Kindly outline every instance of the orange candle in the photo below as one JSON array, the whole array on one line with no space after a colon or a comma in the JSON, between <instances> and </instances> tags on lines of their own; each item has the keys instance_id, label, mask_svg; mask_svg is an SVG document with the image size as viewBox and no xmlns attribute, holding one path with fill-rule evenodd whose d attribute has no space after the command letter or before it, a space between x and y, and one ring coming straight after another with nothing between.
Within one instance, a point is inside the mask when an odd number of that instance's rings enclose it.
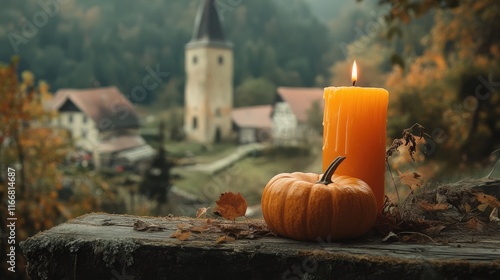
<instances>
[{"instance_id":1,"label":"orange candle","mask_svg":"<svg viewBox=\"0 0 500 280\"><path fill-rule=\"evenodd\" d=\"M345 175L359 178L366 182L372 189L376 198L379 211L381 211L384 202L386 131L388 100L388 91L381 88L366 88L353 86L357 79L356 63L354 62L352 74L353 87L328 87L324 89L325 106L323 123L324 127L323 142L323 172L337 156L347 156L343 163L337 170L336 174Z\"/></svg>"}]
</instances>

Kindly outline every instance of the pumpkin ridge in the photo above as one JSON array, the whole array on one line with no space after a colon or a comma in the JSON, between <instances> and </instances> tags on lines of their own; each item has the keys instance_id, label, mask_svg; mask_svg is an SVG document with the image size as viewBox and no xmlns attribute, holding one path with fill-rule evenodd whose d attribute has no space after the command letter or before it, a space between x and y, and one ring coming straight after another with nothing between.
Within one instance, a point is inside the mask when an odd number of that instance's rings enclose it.
<instances>
[{"instance_id":1,"label":"pumpkin ridge","mask_svg":"<svg viewBox=\"0 0 500 280\"><path fill-rule=\"evenodd\" d=\"M308 212L309 206L309 201L311 197L311 194L314 190L314 185L312 186L308 185L304 187L307 189L307 196L306 196L304 208L306 212ZM303 225L305 228L307 238L309 235L310 230L309 225L309 215L306 213Z\"/></svg>"},{"instance_id":2,"label":"pumpkin ridge","mask_svg":"<svg viewBox=\"0 0 500 280\"><path fill-rule=\"evenodd\" d=\"M280 194L281 201L277 202L275 207L277 207L276 212L280 212L280 216L277 217L283 217L284 213L285 215L287 196L288 198L289 189L286 189L281 192L284 194ZM283 223L282 218L276 218L277 222L278 223L274 223L275 230L278 234L279 233L283 232ZM285 178L281 178L280 182L282 185L283 183L281 181L285 180L287 185L290 178L286 177ZM275 208L271 206L271 209ZM277 191L280 192L279 188Z\"/></svg>"},{"instance_id":3,"label":"pumpkin ridge","mask_svg":"<svg viewBox=\"0 0 500 280\"><path fill-rule=\"evenodd\" d=\"M301 231L303 231L304 223L303 218L307 216L307 208L304 208L303 201L304 198L296 192L301 192L304 188L302 181L293 181L290 187L286 196L286 207L283 209L291 209L297 211L284 211L283 220L283 224L285 228L285 232L287 231L292 236L299 238L302 236ZM286 225L291 225L290 227L286 227ZM295 209L291 207L295 205Z\"/></svg>"},{"instance_id":4,"label":"pumpkin ridge","mask_svg":"<svg viewBox=\"0 0 500 280\"><path fill-rule=\"evenodd\" d=\"M339 237L338 234L338 216L339 212L338 203L337 203L340 199L336 196L338 195L333 195L333 192L329 192L329 200L331 204L331 209L335 210L332 216L332 220L330 226L330 230L332 237L332 239L335 239ZM340 191L336 188L336 193Z\"/></svg>"}]
</instances>

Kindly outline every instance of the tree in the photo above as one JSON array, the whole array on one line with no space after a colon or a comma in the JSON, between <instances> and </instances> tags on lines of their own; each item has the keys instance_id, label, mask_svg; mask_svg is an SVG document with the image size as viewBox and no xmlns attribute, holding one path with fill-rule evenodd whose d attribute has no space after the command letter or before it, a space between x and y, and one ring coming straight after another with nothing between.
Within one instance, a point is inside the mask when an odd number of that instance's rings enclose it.
<instances>
[{"instance_id":1,"label":"tree","mask_svg":"<svg viewBox=\"0 0 500 280\"><path fill-rule=\"evenodd\" d=\"M167 155L164 147L164 131L165 129L162 121L159 126L159 142L158 153L153 159L149 168L145 172L140 188L140 193L157 202L157 207L156 214L159 215L161 207L168 201L168 193L172 185L170 179L170 171L173 166L173 163L167 159Z\"/></svg>"},{"instance_id":2,"label":"tree","mask_svg":"<svg viewBox=\"0 0 500 280\"><path fill-rule=\"evenodd\" d=\"M497 31L500 27L500 2L492 0L446 1L448 9L436 11L434 19L435 23L425 44L425 52L421 55L406 59L412 63L405 69L396 66L387 79L386 86L391 92L389 120L406 120L405 124L395 121L390 121L391 131L400 131L410 123L418 122L424 125L437 138L438 147L428 147L428 156L436 157L441 160L447 160L448 168L456 170L457 166L463 168L474 162L487 163L491 152L500 146L500 99L496 93L499 87L500 73L500 35ZM428 10L438 7L434 5L422 7Z\"/></svg>"},{"instance_id":3,"label":"tree","mask_svg":"<svg viewBox=\"0 0 500 280\"><path fill-rule=\"evenodd\" d=\"M13 214L17 217L16 224L16 247L22 241L40 231L45 230L76 216L100 209L99 197L94 195L94 190L102 189L102 196L106 196L110 192L101 187L101 182L97 181L92 182L88 177L80 178L79 183L75 183L70 187L73 194L68 200L59 199L59 194L63 186L63 180L64 174L61 167L67 154L72 150L69 137L65 132L52 128L50 124L54 113L47 110L47 103L52 96L48 91L49 87L46 83L40 82L36 85L34 76L30 72L24 71L18 79L18 65L19 59L15 58L9 65L0 64L0 197L6 201L7 194L12 195L12 189L15 193L15 210ZM0 206L1 223L7 222L7 204L3 202ZM5 250L13 244L7 244L6 239L1 239L1 246ZM18 266L17 271L23 271L24 264L22 259L17 262ZM10 179L5 179L7 168L11 168ZM5 254L1 254L0 261L5 262ZM11 193L7 192L10 185Z\"/></svg>"},{"instance_id":4,"label":"tree","mask_svg":"<svg viewBox=\"0 0 500 280\"><path fill-rule=\"evenodd\" d=\"M273 83L266 79L262 78L258 78L256 79L248 79L241 85L235 90L235 94L234 103L236 107L247 106L259 105L272 104L275 92L275 87Z\"/></svg>"}]
</instances>

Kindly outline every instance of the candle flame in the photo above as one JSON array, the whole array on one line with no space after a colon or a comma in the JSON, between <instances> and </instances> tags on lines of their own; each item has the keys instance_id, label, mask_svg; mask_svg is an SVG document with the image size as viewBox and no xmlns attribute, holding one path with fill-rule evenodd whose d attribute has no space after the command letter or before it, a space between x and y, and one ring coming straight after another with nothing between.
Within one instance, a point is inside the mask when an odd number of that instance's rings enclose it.
<instances>
[{"instance_id":1,"label":"candle flame","mask_svg":"<svg viewBox=\"0 0 500 280\"><path fill-rule=\"evenodd\" d=\"M357 70L356 61L354 61L352 69L352 78L353 86L354 86L357 80Z\"/></svg>"}]
</instances>

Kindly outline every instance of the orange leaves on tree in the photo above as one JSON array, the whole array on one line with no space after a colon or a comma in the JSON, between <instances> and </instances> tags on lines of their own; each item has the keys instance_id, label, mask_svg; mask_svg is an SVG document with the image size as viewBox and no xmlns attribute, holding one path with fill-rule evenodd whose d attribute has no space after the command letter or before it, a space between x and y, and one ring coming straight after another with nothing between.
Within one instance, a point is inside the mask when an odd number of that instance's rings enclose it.
<instances>
[{"instance_id":1,"label":"orange leaves on tree","mask_svg":"<svg viewBox=\"0 0 500 280\"><path fill-rule=\"evenodd\" d=\"M221 194L218 201L216 201L217 206L214 208L213 212L221 216L226 219L230 220L234 220L239 217L245 216L246 211L248 206L247 202L241 194L239 193L236 194L231 192L228 192Z\"/></svg>"}]
</instances>

